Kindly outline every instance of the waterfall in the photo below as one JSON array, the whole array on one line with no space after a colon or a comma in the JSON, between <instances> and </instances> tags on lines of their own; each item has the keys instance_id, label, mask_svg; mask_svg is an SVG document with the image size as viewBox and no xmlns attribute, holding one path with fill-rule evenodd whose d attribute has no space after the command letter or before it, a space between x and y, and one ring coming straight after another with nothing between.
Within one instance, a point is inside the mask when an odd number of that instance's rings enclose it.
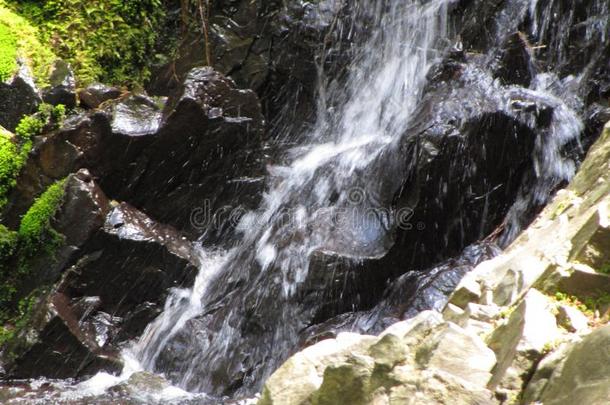
<instances>
[{"instance_id":1,"label":"waterfall","mask_svg":"<svg viewBox=\"0 0 610 405\"><path fill-rule=\"evenodd\" d=\"M259 209L244 216L238 225L242 240L238 246L226 252L211 251L208 247L201 247L201 267L194 286L191 290L175 289L167 300L164 311L145 331L139 341L124 354L128 357L137 359L144 369L164 373L174 382L187 389L222 394L226 388L227 373L243 373L246 384L255 387L279 365L294 348L298 332L307 318L293 303L308 277L311 257L316 251L359 259L383 256L389 245L390 231L396 224L398 213L391 210L383 191L393 179L386 180L370 169L376 162L396 160L396 150L422 92L428 67L441 56L446 45L448 0L431 0L385 1L379 0L357 3L355 18L367 18L367 38L357 51L350 67L349 77L344 85L320 88L328 110L320 112L316 125L306 134L301 145L286 152L282 163L269 168L269 186ZM267 311L265 324L255 324L262 311ZM172 353L172 343L181 345L183 353ZM256 330L255 339L249 336L251 328Z\"/></svg>"}]
</instances>

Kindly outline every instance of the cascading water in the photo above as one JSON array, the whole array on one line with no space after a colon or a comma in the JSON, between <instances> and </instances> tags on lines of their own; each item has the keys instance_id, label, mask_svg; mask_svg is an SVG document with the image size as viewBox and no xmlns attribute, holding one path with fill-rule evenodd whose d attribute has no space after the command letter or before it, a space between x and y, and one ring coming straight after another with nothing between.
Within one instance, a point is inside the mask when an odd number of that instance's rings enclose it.
<instances>
[{"instance_id":1,"label":"cascading water","mask_svg":"<svg viewBox=\"0 0 610 405\"><path fill-rule=\"evenodd\" d=\"M447 34L447 0L415 1L398 2L376 1L358 5L370 16L370 37L356 54L345 88L324 89L331 112L322 115L303 144L287 153L284 165L270 168L270 185L260 209L244 216L238 227L243 234L240 246L226 253L204 253L200 272L192 290L176 290L168 300L163 314L148 327L140 340L127 355L136 357L145 369L164 372L182 387L219 394L227 392L225 368L231 373L241 369L246 388L255 387L278 366L295 346L298 332L309 319L292 302L307 278L310 258L314 252L334 253L356 258L383 256L389 245L389 232L395 224L390 209L380 214L375 209L388 207L391 196L383 195L386 180L377 177L367 169L380 159L395 159L398 142L409 125L409 118L421 94L429 66L441 53L435 48ZM168 368L159 360L170 341L180 341L183 328L198 328L200 336L189 341L189 347L182 347L187 354ZM257 325L256 342L248 336L249 315L274 306L271 324ZM208 314L219 310L222 305L222 317L207 321ZM258 369L247 369L248 363L257 364ZM234 285L234 291L226 290L228 285Z\"/></svg>"},{"instance_id":2,"label":"cascading water","mask_svg":"<svg viewBox=\"0 0 610 405\"><path fill-rule=\"evenodd\" d=\"M439 309L463 273L500 250L484 237L507 244L517 235L560 185L570 180L576 169L587 109L608 95L608 88L595 86L595 74L606 71L609 33L609 6L606 0L587 0L584 7L557 0L514 0L498 2L443 0L361 0L349 3L329 0L315 3L326 11L348 10L349 22L342 25L325 15L327 25L341 31L338 42L352 46L346 75L327 74L323 60L332 53L326 37L320 51L318 117L312 128L304 133L280 134L271 149L280 150L286 139L299 145L280 152L275 165L268 167L267 186L260 208L243 216L237 226L239 243L226 251L204 244L199 248L200 271L191 289L173 289L160 316L149 325L138 341L124 351L125 370L119 378L102 373L80 385L80 394L62 386L66 398L103 395L104 389L126 380L131 373L142 369L159 373L186 390L207 393L215 397L248 395L258 390L265 379L309 336L345 330L375 333L397 320L428 308ZM420 255L425 263L374 275L381 292L362 305L346 304L338 310L323 312L335 285L348 284L345 274L334 275L333 259L347 260L349 269L361 270L367 261L378 263L374 270L401 265L401 259ZM420 247L408 237L400 240L402 220L412 221L410 210L401 211L404 190L418 192L407 207L417 209L427 228ZM145 397L144 402L189 396L172 386L161 398ZM411 176L418 177L410 190Z\"/></svg>"}]
</instances>

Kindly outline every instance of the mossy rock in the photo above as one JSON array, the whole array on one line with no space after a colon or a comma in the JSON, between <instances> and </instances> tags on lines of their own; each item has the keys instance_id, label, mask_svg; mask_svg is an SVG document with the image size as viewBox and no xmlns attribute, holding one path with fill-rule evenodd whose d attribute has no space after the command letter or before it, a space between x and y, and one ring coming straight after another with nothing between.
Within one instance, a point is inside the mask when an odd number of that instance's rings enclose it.
<instances>
[{"instance_id":1,"label":"mossy rock","mask_svg":"<svg viewBox=\"0 0 610 405\"><path fill-rule=\"evenodd\" d=\"M18 69L17 58L23 60L33 73L37 85L42 88L48 85L48 79L51 67L57 58L48 46L43 45L39 39L40 34L37 28L33 26L30 22L12 10L5 1L0 0L0 81L7 81Z\"/></svg>"}]
</instances>

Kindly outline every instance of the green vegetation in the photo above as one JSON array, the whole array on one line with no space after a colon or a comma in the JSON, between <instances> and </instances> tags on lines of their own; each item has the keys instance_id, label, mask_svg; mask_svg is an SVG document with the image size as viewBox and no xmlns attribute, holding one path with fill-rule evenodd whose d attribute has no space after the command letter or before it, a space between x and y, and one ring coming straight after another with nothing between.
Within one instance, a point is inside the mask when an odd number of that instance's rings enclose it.
<instances>
[{"instance_id":1,"label":"green vegetation","mask_svg":"<svg viewBox=\"0 0 610 405\"><path fill-rule=\"evenodd\" d=\"M39 109L39 112L33 115L24 117L18 125L15 131L17 136L15 137L9 132L0 127L0 210L6 205L8 194L16 185L16 180L26 162L29 153L32 147L32 138L41 134L44 128L50 125L59 126L63 120L65 115L65 106L59 105L54 107L47 104L42 104Z\"/></svg>"},{"instance_id":2,"label":"green vegetation","mask_svg":"<svg viewBox=\"0 0 610 405\"><path fill-rule=\"evenodd\" d=\"M14 337L15 332L26 326L31 318L34 309L40 298L45 292L37 288L27 296L19 301L16 313L11 314L5 310L0 310L0 346L3 345Z\"/></svg>"},{"instance_id":3,"label":"green vegetation","mask_svg":"<svg viewBox=\"0 0 610 405\"><path fill-rule=\"evenodd\" d=\"M51 221L58 207L63 199L65 180L56 182L52 185L39 197L35 201L23 218L22 218L18 233L19 246L21 250L21 256L26 258L40 253L40 249L47 253L52 253L55 249L62 241L62 236L51 227ZM23 270L20 265L20 271Z\"/></svg>"},{"instance_id":4,"label":"green vegetation","mask_svg":"<svg viewBox=\"0 0 610 405\"><path fill-rule=\"evenodd\" d=\"M19 326L19 322L24 320L24 313L29 313L30 303L27 307L23 305L24 300L20 301L18 310L11 309L10 303L14 302L17 289L21 282L30 275L30 263L33 258L45 254L52 260L56 250L63 241L63 236L53 228L51 222L63 199L65 188L65 179L53 184L40 196L36 200L22 219L18 232L11 231L0 224L0 309L0 343L12 336L12 328L3 327L2 324ZM38 296L31 293L30 298Z\"/></svg>"},{"instance_id":5,"label":"green vegetation","mask_svg":"<svg viewBox=\"0 0 610 405\"><path fill-rule=\"evenodd\" d=\"M21 169L25 163L25 158L29 152L31 145L19 145L14 137L8 132L0 129L0 208L7 204L7 196L10 191L16 184L16 179Z\"/></svg>"},{"instance_id":6,"label":"green vegetation","mask_svg":"<svg viewBox=\"0 0 610 405\"><path fill-rule=\"evenodd\" d=\"M583 298L576 297L562 292L556 292L554 297L558 302L573 306L589 317L595 317L595 312L604 307L610 305L610 294L601 292L591 296Z\"/></svg>"},{"instance_id":7,"label":"green vegetation","mask_svg":"<svg viewBox=\"0 0 610 405\"><path fill-rule=\"evenodd\" d=\"M16 57L17 59L17 41L9 28L5 24L0 24L0 81L7 81L17 69Z\"/></svg>"},{"instance_id":8,"label":"green vegetation","mask_svg":"<svg viewBox=\"0 0 610 405\"><path fill-rule=\"evenodd\" d=\"M610 275L610 262L606 262L605 264L601 266L601 268L597 271L603 274Z\"/></svg>"},{"instance_id":9,"label":"green vegetation","mask_svg":"<svg viewBox=\"0 0 610 405\"><path fill-rule=\"evenodd\" d=\"M39 31L34 27L25 19L10 9L5 1L0 0L0 79L4 81L8 79L17 69L16 57L21 57L32 70L35 80L40 87L44 87L47 83L50 70L56 57L48 46L43 46L39 40Z\"/></svg>"},{"instance_id":10,"label":"green vegetation","mask_svg":"<svg viewBox=\"0 0 610 405\"><path fill-rule=\"evenodd\" d=\"M130 84L141 83L150 76L150 66L155 56L154 49L159 29L165 17L165 11L162 0L98 0L94 1L74 0L50 0L42 2L33 0L18 1L17 10L40 29L40 37L44 43L50 44L57 55L71 64L81 85L96 81L118 84Z\"/></svg>"}]
</instances>

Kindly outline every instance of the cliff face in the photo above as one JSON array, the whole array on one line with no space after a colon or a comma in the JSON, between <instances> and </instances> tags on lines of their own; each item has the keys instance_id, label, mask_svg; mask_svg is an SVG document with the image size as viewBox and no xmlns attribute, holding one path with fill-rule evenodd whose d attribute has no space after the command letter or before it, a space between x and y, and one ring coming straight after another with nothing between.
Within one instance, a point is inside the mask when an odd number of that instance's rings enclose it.
<instances>
[{"instance_id":1,"label":"cliff face","mask_svg":"<svg viewBox=\"0 0 610 405\"><path fill-rule=\"evenodd\" d=\"M410 319L393 325L377 336L342 333L334 339L324 340L294 355L268 379L258 405L319 404L490 404L494 403L603 404L610 398L610 355L607 349L610 344L610 274L610 123L592 148L575 178L566 189L561 190L530 227L500 255L479 265L464 277L442 311L425 311Z\"/></svg>"}]
</instances>

